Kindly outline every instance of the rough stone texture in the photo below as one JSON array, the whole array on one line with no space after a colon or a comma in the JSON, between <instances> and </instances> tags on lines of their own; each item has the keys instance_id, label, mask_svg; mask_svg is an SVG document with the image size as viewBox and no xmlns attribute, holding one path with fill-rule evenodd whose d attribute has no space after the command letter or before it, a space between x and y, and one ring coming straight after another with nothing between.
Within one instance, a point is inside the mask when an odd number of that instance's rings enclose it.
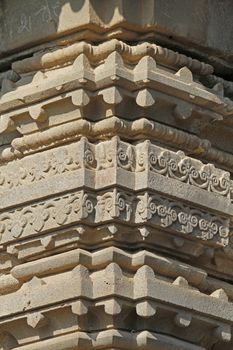
<instances>
[{"instance_id":1,"label":"rough stone texture","mask_svg":"<svg viewBox=\"0 0 233 350\"><path fill-rule=\"evenodd\" d=\"M163 42L167 41L177 47L191 52L195 51L198 55L206 57L211 53L210 59L226 73L232 72L232 59L233 55L232 44L233 27L230 15L233 10L232 0L196 0L192 2L188 0L139 0L132 2L132 0L48 0L43 0L39 2L24 0L20 3L16 0L1 0L1 33L0 56L6 55L8 51L12 52L51 40L61 38L65 41L82 40L101 41L113 37L128 40L137 40L141 37L155 38ZM65 34L70 34L70 38L64 38ZM193 15L190 21L190 14Z\"/></svg>"},{"instance_id":2,"label":"rough stone texture","mask_svg":"<svg viewBox=\"0 0 233 350\"><path fill-rule=\"evenodd\" d=\"M230 1L133 1L128 0L88 1L51 0L45 2L8 0L1 2L0 89L0 343L1 350L75 350L90 349L229 350L233 348L232 328L233 324L233 208L232 153L233 81L223 79L232 72L232 22L227 14L233 8Z\"/></svg>"}]
</instances>

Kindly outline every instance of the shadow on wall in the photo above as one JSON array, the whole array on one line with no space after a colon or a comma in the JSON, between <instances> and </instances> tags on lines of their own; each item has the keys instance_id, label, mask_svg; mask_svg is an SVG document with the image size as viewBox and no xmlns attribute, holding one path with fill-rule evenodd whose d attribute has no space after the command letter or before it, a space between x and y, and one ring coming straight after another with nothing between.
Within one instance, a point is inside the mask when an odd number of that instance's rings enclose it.
<instances>
[{"instance_id":1,"label":"shadow on wall","mask_svg":"<svg viewBox=\"0 0 233 350\"><path fill-rule=\"evenodd\" d=\"M64 32L74 29L78 26L84 26L91 22L97 24L105 25L110 24L112 20L124 18L127 22L128 18L139 23L144 18L148 21L153 14L154 0L86 0L42 0L38 1L26 0L0 0L0 53L8 50L16 48L21 45L26 45L30 42L35 42L47 37L54 35L59 32Z\"/></svg>"},{"instance_id":2,"label":"shadow on wall","mask_svg":"<svg viewBox=\"0 0 233 350\"><path fill-rule=\"evenodd\" d=\"M127 16L132 17L138 22L141 21L134 16L140 16L140 20L146 12L147 21L153 14L154 4L155 6L154 0L118 0L60 0L63 4L59 9L57 6L57 15L60 10L60 14L64 6L70 6L71 10L75 12L81 11L83 7L89 8L88 15L90 15L94 18L100 18L102 22L106 25L110 23L115 14L117 14L123 17L127 18ZM51 4L54 1L50 0Z\"/></svg>"},{"instance_id":3,"label":"shadow on wall","mask_svg":"<svg viewBox=\"0 0 233 350\"><path fill-rule=\"evenodd\" d=\"M111 7L110 5L110 0L89 0L91 8L96 15L106 24L110 23L112 19L116 13L123 17L127 20L129 18L135 22L145 25L149 24L150 20L154 17L154 13L155 1L153 0L136 0L138 1L130 0L111 0ZM144 18L147 20L143 23Z\"/></svg>"}]
</instances>

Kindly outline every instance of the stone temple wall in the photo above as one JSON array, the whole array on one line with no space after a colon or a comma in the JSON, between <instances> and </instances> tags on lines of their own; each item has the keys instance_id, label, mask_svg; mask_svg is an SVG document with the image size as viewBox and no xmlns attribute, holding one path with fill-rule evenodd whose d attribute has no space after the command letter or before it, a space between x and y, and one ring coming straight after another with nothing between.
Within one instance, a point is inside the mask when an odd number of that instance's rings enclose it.
<instances>
[{"instance_id":1,"label":"stone temple wall","mask_svg":"<svg viewBox=\"0 0 233 350\"><path fill-rule=\"evenodd\" d=\"M233 140L233 2L228 0L0 0L0 7L0 237L0 350L135 350L233 350L233 240L232 236L233 194Z\"/></svg>"}]
</instances>

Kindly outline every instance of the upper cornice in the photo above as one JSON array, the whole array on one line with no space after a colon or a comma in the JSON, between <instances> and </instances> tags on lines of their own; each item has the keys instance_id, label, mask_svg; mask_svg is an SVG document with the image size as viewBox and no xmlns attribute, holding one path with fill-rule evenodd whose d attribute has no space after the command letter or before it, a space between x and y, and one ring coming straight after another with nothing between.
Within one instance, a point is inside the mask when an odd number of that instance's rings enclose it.
<instances>
[{"instance_id":1,"label":"upper cornice","mask_svg":"<svg viewBox=\"0 0 233 350\"><path fill-rule=\"evenodd\" d=\"M29 0L24 0L19 2L12 0L1 0L1 9L0 26L1 32L0 39L0 55L3 59L0 63L3 67L7 60L12 62L20 51L21 56L31 54L41 48L57 44L63 45L78 40L86 40L94 43L113 38L131 41L149 40L158 42L208 61L212 63L217 71L229 76L232 72L232 58L233 54L232 43L232 37L233 27L230 14L233 10L233 5L232 1L205 0L190 2L184 0L174 1L152 0L138 0L133 2L133 12L131 0L104 0L100 1L86 0L52 0L48 2L33 2Z\"/></svg>"}]
</instances>

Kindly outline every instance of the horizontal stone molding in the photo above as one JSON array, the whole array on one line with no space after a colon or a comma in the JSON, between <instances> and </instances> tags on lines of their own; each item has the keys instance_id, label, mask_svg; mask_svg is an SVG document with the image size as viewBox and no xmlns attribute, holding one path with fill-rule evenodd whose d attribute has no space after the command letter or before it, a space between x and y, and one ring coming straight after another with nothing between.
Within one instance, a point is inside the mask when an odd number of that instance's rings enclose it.
<instances>
[{"instance_id":1,"label":"horizontal stone molding","mask_svg":"<svg viewBox=\"0 0 233 350\"><path fill-rule=\"evenodd\" d=\"M45 73L40 71L35 74L32 80L27 77L15 83L3 80L2 85L2 94L0 104L1 117L0 130L4 131L6 129L12 127L12 118L17 117L26 113L29 119L42 121L47 117L43 110L48 103L47 99L51 99L62 94L71 92L71 96L72 103L77 107L84 106L89 102L89 98L79 91L83 89L93 91L106 89L108 87L123 88L131 93L133 98L136 98L136 102L143 107L147 107L153 105L157 96L153 97L154 91L167 98L173 96L178 99L178 107L173 100L176 115L182 119L189 118L193 111L200 112L204 117L206 113L212 113L212 118L215 119L221 118L218 115L225 117L233 115L233 103L229 98L225 98L215 87L208 89L200 83L194 81L192 73L187 67L183 67L179 70L175 72L170 72L157 66L156 60L147 55L140 59L136 65L129 65L125 63L122 57L117 51L114 51L107 56L104 62L96 67L91 65L91 63L85 54L80 54L75 60L72 65L59 69L52 70ZM121 101L120 92L116 93L107 89L107 92L100 92L107 104L114 105ZM75 89L77 93L72 93Z\"/></svg>"},{"instance_id":2,"label":"horizontal stone molding","mask_svg":"<svg viewBox=\"0 0 233 350\"><path fill-rule=\"evenodd\" d=\"M114 116L107 119L93 123L86 120L78 120L42 131L36 135L26 135L12 140L12 147L2 147L1 152L1 161L6 162L16 158L22 157L25 155L60 145L78 140L83 136L85 136L93 140L99 140L113 137L114 136L120 136L124 139L132 140L149 139L154 139L167 144L184 150L198 156L210 155L214 160L223 159L221 163L225 162L227 166L233 164L233 159L232 155L212 148L209 141L187 133L181 130L177 129L143 118L133 121L127 121Z\"/></svg>"},{"instance_id":3,"label":"horizontal stone molding","mask_svg":"<svg viewBox=\"0 0 233 350\"><path fill-rule=\"evenodd\" d=\"M214 148L209 141L175 128L143 118L133 121L129 121L115 117L110 117L108 119L96 122L92 122L85 120L78 120L54 127L47 130L41 131L35 135L27 135L18 138L14 138L11 144L11 147L3 146L0 149L0 162L5 163L39 151L54 147L79 140L83 136L87 137L91 140L104 140L112 138L114 136L119 136L123 139L132 140L134 141L147 139L169 145L176 149L185 151L185 153L206 160L231 171L233 164L233 156L229 153Z\"/></svg>"},{"instance_id":4,"label":"horizontal stone molding","mask_svg":"<svg viewBox=\"0 0 233 350\"><path fill-rule=\"evenodd\" d=\"M10 210L6 210L0 214L0 223L1 243L5 243L52 230L79 223L85 223L89 225L101 225L111 222L117 222L135 226L142 225L152 225L150 226L170 230L175 233L189 235L193 238L199 239L224 246L228 244L229 228L229 220L223 216L214 214L205 210L201 210L178 201L172 200L149 191L142 191L135 193L114 187L107 190L98 192L81 190L54 197L46 200Z\"/></svg>"},{"instance_id":5,"label":"horizontal stone molding","mask_svg":"<svg viewBox=\"0 0 233 350\"><path fill-rule=\"evenodd\" d=\"M103 249L111 249L112 245L127 250L130 245L132 251L139 250L148 251L149 257L152 254L159 255L170 254L171 259L175 261L179 260L186 261L190 264L190 268L186 272L184 263L178 269L179 275L185 277L191 285L198 288L204 293L211 293L219 289L223 289L230 299L233 300L233 293L231 284L219 280L220 276L225 278L225 280L232 280L232 259L223 250L216 249L212 246L203 245L200 240L189 240L189 235L181 236L177 236L170 232L146 225L136 227L119 224L108 223L97 228L88 226L84 224L65 228L61 230L47 233L42 236L27 237L23 240L8 244L5 248L8 251L4 253L13 261L13 266L9 261L7 270L2 270L9 275L1 277L1 293L17 290L21 285L23 281L28 279L30 275L17 279L18 275L12 276L9 271L21 271L21 263L23 270L26 266L26 272L39 258L39 265L45 258L45 270L47 265L47 261L59 260L59 254L61 254L61 261L64 261L63 256L67 251L67 264L70 260L69 256L74 256L71 250L76 249L81 252L77 257L81 263L91 270L95 269L88 258L79 247L87 250L100 250L100 254ZM113 261L120 265L124 269L134 271L134 265L126 267L126 261L128 261L125 255L118 262L118 253L111 255ZM155 272L170 276L174 272L173 268L169 267L169 271L165 272L165 263L164 271L160 270L160 266L156 267ZM36 271L38 276L44 276L42 272L43 268L43 263ZM145 260L146 264L155 269L154 263L152 267L150 260ZM200 266L201 263L203 270L197 269L193 266ZM216 276L214 278L207 276L207 271L210 276ZM174 270L178 264L174 262ZM52 256L58 254L57 258ZM27 265L28 260L32 261ZM102 266L105 266L102 259ZM103 253L103 257L108 256ZM45 275L50 273L45 271ZM147 259L147 253L144 258Z\"/></svg>"},{"instance_id":6,"label":"horizontal stone molding","mask_svg":"<svg viewBox=\"0 0 233 350\"><path fill-rule=\"evenodd\" d=\"M216 290L223 289L228 297L233 300L233 288L231 284L209 277L205 270L180 262L177 260L145 250L134 253L129 253L117 247L108 247L103 249L93 252L78 248L51 256L47 257L42 257L33 261L22 263L13 267L9 274L0 278L0 288L1 294L19 289L24 282L30 280L33 276L42 277L67 271L79 264L83 265L91 271L95 271L105 267L112 262L116 263L125 271L135 271L144 265L151 267L155 273L170 279L180 277L185 278L190 286L196 287L205 294L212 293Z\"/></svg>"},{"instance_id":7,"label":"horizontal stone molding","mask_svg":"<svg viewBox=\"0 0 233 350\"><path fill-rule=\"evenodd\" d=\"M176 307L157 301L143 299L137 302L132 301L117 297L112 297L96 301L81 299L77 299L72 302L66 302L62 304L52 305L41 310L37 310L20 315L15 315L14 320L7 319L5 323L0 323L6 329L14 327L13 330L14 337L18 335L17 326L24 324L24 333L20 341L21 346L28 344L27 336L30 340L30 344L42 342L52 337L46 337L43 331L46 327L53 330L55 339L74 332L78 333L83 332L90 334L100 329L106 329L110 325L113 327L109 329L120 329L126 332L131 330L130 326L124 325L129 321L134 330L134 334L143 331L146 326L148 331L156 332L163 335L166 329L166 335L170 337L176 337L176 331L179 331L179 340L198 345L202 345L207 342L213 344L217 342L220 344L229 343L231 338L231 327L226 323L200 315L194 312L185 311ZM58 312L62 312L63 316L62 323L64 329L58 328L56 320ZM95 320L95 326L89 319L90 316ZM38 331L42 333L39 338L34 332ZM140 326L140 321L144 323L144 327ZM159 322L161 317L165 322ZM11 344L16 345L13 340Z\"/></svg>"},{"instance_id":8,"label":"horizontal stone molding","mask_svg":"<svg viewBox=\"0 0 233 350\"><path fill-rule=\"evenodd\" d=\"M103 172L107 169L114 171L119 168L135 174L140 173L144 174L149 172L158 174L199 188L205 191L214 193L233 200L233 183L228 172L216 168L211 164L204 164L200 161L187 156L182 151L174 152L169 150L155 145L148 140L134 144L122 141L117 135L110 140L97 143L90 142L87 138L83 137L75 143L57 148L30 156L24 159L15 161L1 167L0 170L0 193L38 182L45 179L54 178L58 175L74 172L80 169L87 169L95 171L96 175ZM96 186L99 187L99 182L96 178Z\"/></svg>"},{"instance_id":9,"label":"horizontal stone molding","mask_svg":"<svg viewBox=\"0 0 233 350\"><path fill-rule=\"evenodd\" d=\"M96 270L102 268L112 262L116 262L123 269L129 271L134 271L145 264L151 267L155 273L171 278L176 278L181 276L187 280L190 285L196 287L205 294L212 293L216 290L223 289L228 297L233 300L233 289L231 284L208 276L206 271L187 264L181 263L174 259L166 257L144 250L137 253L130 254L119 248L108 247L97 252L91 253L85 250L79 249L69 251L49 257L41 258L37 261L33 261L14 266L9 275L1 277L1 293L3 294L9 291L13 291L19 288L23 282L27 281L35 275L41 277L70 269L79 263L91 270Z\"/></svg>"},{"instance_id":10,"label":"horizontal stone molding","mask_svg":"<svg viewBox=\"0 0 233 350\"><path fill-rule=\"evenodd\" d=\"M168 124L172 127L178 128L181 126L184 131L199 135L210 126L214 131L216 128L213 123L218 122L221 128L226 127L228 132L230 132L231 123L229 118L223 120L221 113L209 109L202 106L196 106L193 102L181 100L179 96L171 95L164 91L158 91L150 88L144 87L132 92L130 92L122 87L111 86L106 88L94 91L90 91L86 89L79 89L59 95L30 106L21 108L2 115L0 128L0 132L4 137L8 137L10 141L19 135L28 135L48 130L60 125L64 125L82 119L95 122L115 117L131 121L139 119L145 115L147 119Z\"/></svg>"},{"instance_id":11,"label":"horizontal stone molding","mask_svg":"<svg viewBox=\"0 0 233 350\"><path fill-rule=\"evenodd\" d=\"M40 258L38 260L22 263L13 267L10 271L10 274L6 274L0 278L0 294L5 294L19 289L24 282L30 280L33 276L42 277L67 271L79 264L83 265L90 270L97 270L105 267L112 262L116 263L125 271L135 271L144 265L150 266L156 273L169 278L175 278L181 276L185 278L191 286L194 286L207 292L207 289L212 292L216 290L218 280L211 282L210 278L207 279L207 274L204 270L179 262L175 259L169 258L144 250L137 253L128 253L121 249L114 247L108 247L92 253L88 251L79 248L74 250L68 251L48 257ZM233 295L231 284L225 286L230 297ZM224 284L219 283L219 286L224 286ZM211 289L212 284L214 287L215 289Z\"/></svg>"},{"instance_id":12,"label":"horizontal stone molding","mask_svg":"<svg viewBox=\"0 0 233 350\"><path fill-rule=\"evenodd\" d=\"M232 324L232 303L228 302L226 294L221 290L214 291L211 295L207 295L200 292L191 287L183 277L178 277L170 283L162 277L157 277L149 266L145 265L141 266L134 274L124 274L118 264L114 263L110 263L105 269L91 272L82 265L78 265L71 271L62 273L49 277L40 278L34 277L13 294L0 295L0 300L2 304L0 315L0 321L5 323L6 317L10 319L14 315L23 316L22 314L28 316L32 311L37 310L43 313L43 309L59 303L74 302L84 302L88 308L88 303L94 303L97 307L105 305L105 313L112 315L117 314L121 312L120 304L127 306L127 303L133 303L132 308L137 305L137 314L141 317L153 317L155 313L144 315L139 305L143 302L149 300L156 308L156 302L168 304L179 312L180 308L184 308L195 317L195 313L199 314L213 322L221 321L225 324ZM119 303L119 310L113 305ZM87 313L87 311L82 312L81 308L80 315ZM64 284L67 288L64 291Z\"/></svg>"},{"instance_id":13,"label":"horizontal stone molding","mask_svg":"<svg viewBox=\"0 0 233 350\"><path fill-rule=\"evenodd\" d=\"M10 242L3 246L3 251L8 257L8 266L7 271L9 272L11 267L19 263L44 257L48 257L52 255L76 248L91 249L96 250L112 246L118 247L126 249L129 245L133 250L140 249L145 249L151 251L164 253L164 251L169 251L171 256L195 261L203 256L208 262L215 254L215 248L220 247L217 245L205 244L200 240L194 240L188 235L179 236L162 228L154 227L145 224L134 226L129 226L122 223L114 223L110 222L97 227L88 225L84 223L74 225L47 232L42 235L35 235L23 238L19 240Z\"/></svg>"},{"instance_id":14,"label":"horizontal stone molding","mask_svg":"<svg viewBox=\"0 0 233 350\"><path fill-rule=\"evenodd\" d=\"M143 265L147 265L153 269L155 273L172 278L183 276L190 284L199 288L204 285L207 278L207 273L203 270L178 261L172 258L166 257L144 250L134 253L129 253L119 248L113 247L108 247L103 249L93 252L79 248L52 256L43 258L28 262L22 263L13 267L9 273L16 279L21 282L29 281L35 275L39 277L60 273L73 268L79 264L83 265L91 271L96 271L105 267L109 264L113 262L117 263L123 270L134 272Z\"/></svg>"},{"instance_id":15,"label":"horizontal stone molding","mask_svg":"<svg viewBox=\"0 0 233 350\"><path fill-rule=\"evenodd\" d=\"M110 347L117 346L118 349L128 349L132 350L136 347L142 346L147 350L151 350L155 348L159 350L206 350L201 346L197 346L184 341L179 340L173 337L156 333L145 331L135 333L113 329L103 331L90 333L84 332L77 332L58 337L57 337L32 344L21 346L21 350L53 350L55 346L57 350L76 350L85 347L85 349L106 349L106 347ZM16 350L16 348L11 349Z\"/></svg>"},{"instance_id":16,"label":"horizontal stone molding","mask_svg":"<svg viewBox=\"0 0 233 350\"><path fill-rule=\"evenodd\" d=\"M193 266L202 266L210 275L232 281L232 272L233 266L231 249L232 243L231 237L232 233L230 231L229 244L223 249L218 249L220 245L214 245L209 241L204 244L203 240L195 239L188 235L174 235L174 233L164 229L145 224L134 226L129 226L122 223L114 223L110 222L96 227L82 223L43 233L43 235L36 235L8 243L2 247L1 256L1 273L10 273L11 268L25 262L43 258L75 249L80 248L88 250L97 250L113 246L127 250L130 245L132 252L139 249L161 254L169 254L172 258L184 261ZM223 280L220 287L216 280L208 283L208 286L213 285L213 290L224 288L231 299L233 299L231 289L228 284L223 285ZM5 286L4 282L2 282L4 290ZM6 283L8 283L8 278L6 278Z\"/></svg>"},{"instance_id":17,"label":"horizontal stone molding","mask_svg":"<svg viewBox=\"0 0 233 350\"><path fill-rule=\"evenodd\" d=\"M85 54L88 59L93 63L100 62L108 57L108 55L114 51L120 53L122 57L126 62L132 63L136 63L143 57L148 55L155 59L158 64L176 69L181 68L185 66L198 75L209 75L213 73L213 67L210 65L182 54L149 42L145 42L135 45L130 45L122 41L115 39L97 45L93 45L85 41L74 43L66 47L43 53L38 53L32 57L20 60L12 63L12 70L20 75L23 74L43 70L47 70L55 67L72 64L75 59L81 54Z\"/></svg>"}]
</instances>

